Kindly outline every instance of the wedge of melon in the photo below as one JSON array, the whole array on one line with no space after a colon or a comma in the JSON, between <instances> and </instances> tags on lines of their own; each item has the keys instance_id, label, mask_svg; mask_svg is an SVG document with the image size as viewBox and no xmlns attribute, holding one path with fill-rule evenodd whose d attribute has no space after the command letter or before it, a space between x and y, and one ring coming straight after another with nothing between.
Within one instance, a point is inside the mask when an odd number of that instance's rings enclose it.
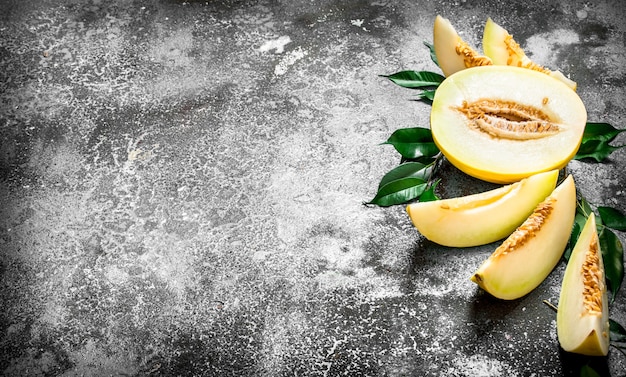
<instances>
[{"instance_id":1,"label":"wedge of melon","mask_svg":"<svg viewBox=\"0 0 626 377\"><path fill-rule=\"evenodd\" d=\"M547 74L563 82L572 89L576 90L577 84L558 71L553 71L534 62L530 59L508 31L496 23L490 18L488 18L485 25L483 36L483 48L485 55L487 55L495 65L505 65L516 66L530 69Z\"/></svg>"},{"instance_id":2,"label":"wedge of melon","mask_svg":"<svg viewBox=\"0 0 626 377\"><path fill-rule=\"evenodd\" d=\"M440 67L446 77L466 68L475 66L488 65L492 64L491 60L485 56L481 55L466 43L458 34L450 21L438 15L435 20L433 31L433 44L436 57Z\"/></svg>"},{"instance_id":3,"label":"wedge of melon","mask_svg":"<svg viewBox=\"0 0 626 377\"><path fill-rule=\"evenodd\" d=\"M511 300L522 297L529 293L542 283L558 263L569 240L574 220L576 208L576 190L573 178L570 174L551 194L538 205L533 212L494 252L478 269L470 279L492 295L500 299Z\"/></svg>"},{"instance_id":4,"label":"wedge of melon","mask_svg":"<svg viewBox=\"0 0 626 377\"><path fill-rule=\"evenodd\" d=\"M608 354L609 340L609 322L608 303L602 254L596 227L595 216L592 212L588 218L573 249L564 274L560 295L557 314L557 334L560 345L565 351L592 356L604 356Z\"/></svg>"},{"instance_id":5,"label":"wedge of melon","mask_svg":"<svg viewBox=\"0 0 626 377\"><path fill-rule=\"evenodd\" d=\"M464 69L447 78L438 88L433 99L430 122L434 142L450 162L462 171L479 179L497 183L511 183L539 172L563 168L573 157L579 148L586 123L587 115L584 104L577 94L560 81L542 73L518 67L493 65Z\"/></svg>"},{"instance_id":6,"label":"wedge of melon","mask_svg":"<svg viewBox=\"0 0 626 377\"><path fill-rule=\"evenodd\" d=\"M535 206L549 195L555 187L559 171L555 170L534 175L518 182L485 192L462 197L426 202L419 202L410 204L406 207L409 216L417 230L430 241L446 246L457 247L477 246L497 241L506 237L532 213Z\"/></svg>"}]
</instances>

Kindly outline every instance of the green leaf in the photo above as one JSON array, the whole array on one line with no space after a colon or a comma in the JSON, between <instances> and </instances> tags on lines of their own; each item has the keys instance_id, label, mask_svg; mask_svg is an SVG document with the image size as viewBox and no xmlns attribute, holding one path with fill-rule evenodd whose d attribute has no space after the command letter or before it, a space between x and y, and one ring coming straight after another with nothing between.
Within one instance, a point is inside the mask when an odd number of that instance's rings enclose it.
<instances>
[{"instance_id":1,"label":"green leaf","mask_svg":"<svg viewBox=\"0 0 626 377\"><path fill-rule=\"evenodd\" d=\"M595 162L603 162L611 154L615 151L622 148L626 146L626 145L615 146L609 145L607 141L595 140L591 140L582 143L578 151L574 157L574 159L578 160L587 159L591 160L595 160Z\"/></svg>"},{"instance_id":2,"label":"green leaf","mask_svg":"<svg viewBox=\"0 0 626 377\"><path fill-rule=\"evenodd\" d=\"M426 101L430 103L434 100L434 96L436 91L436 89L431 89L433 90L424 90L417 95L418 99L419 100Z\"/></svg>"},{"instance_id":3,"label":"green leaf","mask_svg":"<svg viewBox=\"0 0 626 377\"><path fill-rule=\"evenodd\" d=\"M395 73L391 75L382 75L401 87L413 89L420 88L435 88L446 78L438 73L427 71L419 71L407 70Z\"/></svg>"},{"instance_id":4,"label":"green leaf","mask_svg":"<svg viewBox=\"0 0 626 377\"><path fill-rule=\"evenodd\" d=\"M435 201L440 199L439 198L435 193L435 189L441 180L442 179L438 179L429 186L429 188L420 195L419 200L421 202Z\"/></svg>"},{"instance_id":5,"label":"green leaf","mask_svg":"<svg viewBox=\"0 0 626 377\"><path fill-rule=\"evenodd\" d=\"M581 214L576 214L575 219L569 241L566 249L563 255L564 260L568 262L570 257L577 240L579 237L583 227L587 219Z\"/></svg>"},{"instance_id":6,"label":"green leaf","mask_svg":"<svg viewBox=\"0 0 626 377\"><path fill-rule=\"evenodd\" d=\"M611 342L626 342L626 329L621 325L617 322L612 319L609 319L610 338Z\"/></svg>"},{"instance_id":7,"label":"green leaf","mask_svg":"<svg viewBox=\"0 0 626 377\"><path fill-rule=\"evenodd\" d=\"M612 295L612 300L614 300L621 286L624 275L624 264L623 247L621 242L617 236L608 228L602 226L602 230L598 233L601 249L608 288Z\"/></svg>"},{"instance_id":8,"label":"green leaf","mask_svg":"<svg viewBox=\"0 0 626 377\"><path fill-rule=\"evenodd\" d=\"M577 206L576 213L578 214L582 214L585 218L586 219L593 211L593 210L588 202L585 198L581 197L580 201L577 202Z\"/></svg>"},{"instance_id":9,"label":"green leaf","mask_svg":"<svg viewBox=\"0 0 626 377\"><path fill-rule=\"evenodd\" d=\"M626 231L626 216L618 210L612 207L599 206L597 209L604 225L610 228L621 231Z\"/></svg>"},{"instance_id":10,"label":"green leaf","mask_svg":"<svg viewBox=\"0 0 626 377\"><path fill-rule=\"evenodd\" d=\"M425 164L418 162L407 162L399 165L384 175L379 184L378 188L379 190L384 186L389 183L396 180L404 178L417 178L421 179L425 182L428 180L432 172L433 164Z\"/></svg>"},{"instance_id":11,"label":"green leaf","mask_svg":"<svg viewBox=\"0 0 626 377\"><path fill-rule=\"evenodd\" d=\"M402 204L417 198L426 190L427 182L419 178L409 177L411 178L404 178L389 182L380 188L374 198L366 204L375 204L379 206L385 207L398 204Z\"/></svg>"},{"instance_id":12,"label":"green leaf","mask_svg":"<svg viewBox=\"0 0 626 377\"><path fill-rule=\"evenodd\" d=\"M609 142L613 140L616 136L622 132L626 131L626 129L620 130L607 123L602 123L588 122L586 124L582 139L583 143L587 141L594 140Z\"/></svg>"},{"instance_id":13,"label":"green leaf","mask_svg":"<svg viewBox=\"0 0 626 377\"><path fill-rule=\"evenodd\" d=\"M424 45L429 49L430 53L431 60L439 67L439 64L436 55L434 47L434 45L424 41Z\"/></svg>"},{"instance_id":14,"label":"green leaf","mask_svg":"<svg viewBox=\"0 0 626 377\"><path fill-rule=\"evenodd\" d=\"M585 366L581 367L580 373L580 377L601 377L599 373L590 366L588 365L583 365Z\"/></svg>"},{"instance_id":15,"label":"green leaf","mask_svg":"<svg viewBox=\"0 0 626 377\"><path fill-rule=\"evenodd\" d=\"M396 130L384 144L391 144L405 159L416 159L424 156L427 157L432 157L438 154L439 150L433 141L430 129L417 127L419 128L405 128Z\"/></svg>"},{"instance_id":16,"label":"green leaf","mask_svg":"<svg viewBox=\"0 0 626 377\"><path fill-rule=\"evenodd\" d=\"M607 123L603 123L587 122L585 128L581 144L574 158L578 160L585 159L595 160L597 162L601 162L607 158L610 154L626 145L617 146L613 146L609 144L612 141L622 132L626 131L626 129L620 130Z\"/></svg>"}]
</instances>

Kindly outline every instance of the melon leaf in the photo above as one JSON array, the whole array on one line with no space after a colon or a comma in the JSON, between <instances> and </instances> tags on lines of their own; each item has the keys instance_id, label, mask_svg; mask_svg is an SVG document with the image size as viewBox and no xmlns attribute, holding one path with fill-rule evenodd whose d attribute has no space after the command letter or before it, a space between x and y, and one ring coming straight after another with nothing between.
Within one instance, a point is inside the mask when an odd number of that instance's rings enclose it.
<instances>
[{"instance_id":1,"label":"melon leaf","mask_svg":"<svg viewBox=\"0 0 626 377\"><path fill-rule=\"evenodd\" d=\"M610 338L611 342L617 342L621 343L626 342L626 329L621 325L619 323L612 319L609 320Z\"/></svg>"},{"instance_id":2,"label":"melon leaf","mask_svg":"<svg viewBox=\"0 0 626 377\"><path fill-rule=\"evenodd\" d=\"M407 128L399 129L392 133L388 140L381 144L391 144L405 159L416 159L424 156L427 157L432 157L438 154L439 150L433 140L430 129L418 127L416 128Z\"/></svg>"},{"instance_id":3,"label":"melon leaf","mask_svg":"<svg viewBox=\"0 0 626 377\"><path fill-rule=\"evenodd\" d=\"M427 190L422 193L419 198L419 202L423 202L439 200L441 199L436 195L434 191L441 180L442 179L438 179L432 183Z\"/></svg>"},{"instance_id":4,"label":"melon leaf","mask_svg":"<svg viewBox=\"0 0 626 377\"><path fill-rule=\"evenodd\" d=\"M446 78L438 73L427 71L421 71L405 70L389 75L382 75L401 87L413 89L420 88L436 88Z\"/></svg>"},{"instance_id":5,"label":"melon leaf","mask_svg":"<svg viewBox=\"0 0 626 377\"><path fill-rule=\"evenodd\" d=\"M587 122L584 131L581 144L574 158L575 160L587 159L594 160L597 162L601 162L607 158L610 154L626 145L615 146L608 144L611 142L622 132L626 131L626 129L619 130L607 123Z\"/></svg>"},{"instance_id":6,"label":"melon leaf","mask_svg":"<svg viewBox=\"0 0 626 377\"><path fill-rule=\"evenodd\" d=\"M583 366L582 365L580 372L580 377L601 377L599 373L597 371L587 364Z\"/></svg>"},{"instance_id":7,"label":"melon leaf","mask_svg":"<svg viewBox=\"0 0 626 377\"><path fill-rule=\"evenodd\" d=\"M623 247L621 242L617 236L607 227L602 227L598 234L602 253L608 289L611 293L612 301L614 301L621 286L624 275L624 264Z\"/></svg>"},{"instance_id":8,"label":"melon leaf","mask_svg":"<svg viewBox=\"0 0 626 377\"><path fill-rule=\"evenodd\" d=\"M621 231L626 231L626 216L618 210L616 208L600 206L597 208L603 223L603 224L609 228Z\"/></svg>"},{"instance_id":9,"label":"melon leaf","mask_svg":"<svg viewBox=\"0 0 626 377\"><path fill-rule=\"evenodd\" d=\"M420 178L409 177L395 180L388 183L381 187L373 199L365 204L374 204L383 207L385 207L404 203L417 198L427 189L428 182Z\"/></svg>"},{"instance_id":10,"label":"melon leaf","mask_svg":"<svg viewBox=\"0 0 626 377\"><path fill-rule=\"evenodd\" d=\"M379 184L378 188L379 190L384 186L393 181L404 178L419 178L426 182L432 172L433 164L424 164L420 162L407 162L402 164L401 164L384 175Z\"/></svg>"},{"instance_id":11,"label":"melon leaf","mask_svg":"<svg viewBox=\"0 0 626 377\"><path fill-rule=\"evenodd\" d=\"M606 141L612 141L618 135L626 130L620 130L607 123L587 122L583 136L582 142L593 140Z\"/></svg>"},{"instance_id":12,"label":"melon leaf","mask_svg":"<svg viewBox=\"0 0 626 377\"><path fill-rule=\"evenodd\" d=\"M437 89L432 89L430 90L424 90L418 94L418 99L416 100L426 102L430 104L432 104L436 90Z\"/></svg>"},{"instance_id":13,"label":"melon leaf","mask_svg":"<svg viewBox=\"0 0 626 377\"><path fill-rule=\"evenodd\" d=\"M433 62L439 67L439 64L435 53L434 44L429 43L425 41L424 40L424 45L429 49L430 53L430 57Z\"/></svg>"}]
</instances>

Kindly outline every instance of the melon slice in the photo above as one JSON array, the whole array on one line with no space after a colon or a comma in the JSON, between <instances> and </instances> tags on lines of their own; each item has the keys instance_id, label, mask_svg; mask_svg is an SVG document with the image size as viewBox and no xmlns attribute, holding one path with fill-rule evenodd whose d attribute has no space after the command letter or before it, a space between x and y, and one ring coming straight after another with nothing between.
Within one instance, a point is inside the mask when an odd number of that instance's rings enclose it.
<instances>
[{"instance_id":1,"label":"melon slice","mask_svg":"<svg viewBox=\"0 0 626 377\"><path fill-rule=\"evenodd\" d=\"M517 67L492 65L465 69L447 78L438 88L433 99L430 122L434 142L450 162L465 173L483 180L498 183L511 183L539 172L563 168L574 156L581 142L586 123L587 115L585 107L578 95L559 81L547 75L531 70Z\"/></svg>"},{"instance_id":2,"label":"melon slice","mask_svg":"<svg viewBox=\"0 0 626 377\"><path fill-rule=\"evenodd\" d=\"M435 19L433 33L433 44L436 57L439 65L445 76L449 76L458 71L469 67L493 64L491 60L485 56L481 55L467 44L458 34L450 22L450 21L438 15Z\"/></svg>"},{"instance_id":3,"label":"melon slice","mask_svg":"<svg viewBox=\"0 0 626 377\"><path fill-rule=\"evenodd\" d=\"M573 178L570 174L547 198L537 205L534 211L494 252L478 269L470 279L492 295L500 299L511 300L522 297L529 293L542 283L558 263L569 240L574 220L576 208L576 190Z\"/></svg>"},{"instance_id":4,"label":"melon slice","mask_svg":"<svg viewBox=\"0 0 626 377\"><path fill-rule=\"evenodd\" d=\"M426 202L419 202L410 204L406 207L409 216L417 230L430 241L446 246L457 247L477 246L497 241L506 237L532 213L535 206L549 195L555 187L559 171L555 170L534 175L518 182L485 192L462 197Z\"/></svg>"},{"instance_id":5,"label":"melon slice","mask_svg":"<svg viewBox=\"0 0 626 377\"><path fill-rule=\"evenodd\" d=\"M526 55L524 51L508 32L508 31L496 23L489 17L484 27L483 40L483 48L484 52L492 61L496 65L504 65L517 66L534 70L547 74L561 81L574 90L576 90L577 84L559 71L554 71L535 63Z\"/></svg>"},{"instance_id":6,"label":"melon slice","mask_svg":"<svg viewBox=\"0 0 626 377\"><path fill-rule=\"evenodd\" d=\"M595 216L592 212L588 218L573 249L563 277L557 313L557 334L560 345L565 351L592 356L604 356L608 354L609 340L609 334L608 303L602 254L596 228Z\"/></svg>"}]
</instances>

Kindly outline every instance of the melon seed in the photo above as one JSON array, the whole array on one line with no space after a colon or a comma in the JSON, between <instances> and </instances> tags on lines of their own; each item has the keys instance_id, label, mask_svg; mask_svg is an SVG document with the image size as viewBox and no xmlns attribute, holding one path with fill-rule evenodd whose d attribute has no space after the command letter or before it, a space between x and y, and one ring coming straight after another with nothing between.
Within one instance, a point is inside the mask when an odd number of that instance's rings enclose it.
<instances>
[{"instance_id":1,"label":"melon seed","mask_svg":"<svg viewBox=\"0 0 626 377\"><path fill-rule=\"evenodd\" d=\"M478 66L492 65L492 61L488 57L479 55L465 42L460 39L455 47L456 54L463 57L465 67L468 68Z\"/></svg>"},{"instance_id":2,"label":"melon seed","mask_svg":"<svg viewBox=\"0 0 626 377\"><path fill-rule=\"evenodd\" d=\"M497 257L512 252L520 247L533 237L539 231L554 208L556 202L555 198L549 197L538 205L530 216L493 252L493 257Z\"/></svg>"},{"instance_id":3,"label":"melon seed","mask_svg":"<svg viewBox=\"0 0 626 377\"><path fill-rule=\"evenodd\" d=\"M512 101L482 99L469 103L464 100L462 106L456 108L467 117L470 122L469 126L486 133L495 138L519 140L537 139L558 133L560 129L558 125L550 121L550 117L541 110L532 106L520 104Z\"/></svg>"},{"instance_id":4,"label":"melon seed","mask_svg":"<svg viewBox=\"0 0 626 377\"><path fill-rule=\"evenodd\" d=\"M512 65L514 56L526 56L523 50L517 42L513 39L512 35L507 35L504 42L505 42L509 57L507 61L507 65ZM550 70L529 60L523 65L522 60L518 60L516 64L519 67L531 69L537 71L548 74L550 74Z\"/></svg>"},{"instance_id":5,"label":"melon seed","mask_svg":"<svg viewBox=\"0 0 626 377\"><path fill-rule=\"evenodd\" d=\"M593 237L589 245L589 248L585 255L585 261L582 266L582 271L584 288L583 293L583 302L586 312L592 314L600 314L602 310L602 303L603 279L602 272L599 267L599 250L597 241L597 237Z\"/></svg>"}]
</instances>

